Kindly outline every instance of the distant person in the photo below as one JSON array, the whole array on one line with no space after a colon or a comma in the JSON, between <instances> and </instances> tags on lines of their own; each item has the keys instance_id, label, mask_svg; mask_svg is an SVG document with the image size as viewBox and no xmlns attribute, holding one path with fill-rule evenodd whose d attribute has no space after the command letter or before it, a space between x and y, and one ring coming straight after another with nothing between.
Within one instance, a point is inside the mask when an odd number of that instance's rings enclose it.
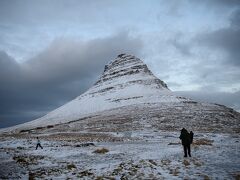
<instances>
[{"instance_id":1,"label":"distant person","mask_svg":"<svg viewBox=\"0 0 240 180\"><path fill-rule=\"evenodd\" d=\"M191 130L189 134L190 134L190 144L194 143L193 142L193 138L194 134Z\"/></svg>"},{"instance_id":2,"label":"distant person","mask_svg":"<svg viewBox=\"0 0 240 180\"><path fill-rule=\"evenodd\" d=\"M37 137L37 141L36 150L38 149L38 146L41 147L42 150L43 148L41 145L40 139Z\"/></svg>"},{"instance_id":3,"label":"distant person","mask_svg":"<svg viewBox=\"0 0 240 180\"><path fill-rule=\"evenodd\" d=\"M187 130L184 128L181 130L180 138L179 136L180 140L181 139L184 151L184 157L187 157L187 154L190 158L191 156L191 149L190 144L191 146L192 140L193 139L192 137L191 139L191 135L193 137L193 133L192 131L192 135L189 134Z\"/></svg>"}]
</instances>

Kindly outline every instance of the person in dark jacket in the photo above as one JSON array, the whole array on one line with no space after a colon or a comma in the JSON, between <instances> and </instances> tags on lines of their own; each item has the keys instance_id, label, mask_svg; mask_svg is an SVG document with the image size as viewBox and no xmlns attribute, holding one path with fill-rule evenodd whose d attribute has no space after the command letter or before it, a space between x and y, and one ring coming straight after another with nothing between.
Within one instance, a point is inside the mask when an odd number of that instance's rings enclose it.
<instances>
[{"instance_id":1,"label":"person in dark jacket","mask_svg":"<svg viewBox=\"0 0 240 180\"><path fill-rule=\"evenodd\" d=\"M39 138L37 136L37 140L36 151L38 148L38 146L41 147L42 150L43 148L41 145Z\"/></svg>"},{"instance_id":2,"label":"person in dark jacket","mask_svg":"<svg viewBox=\"0 0 240 180\"><path fill-rule=\"evenodd\" d=\"M184 157L187 157L187 154L190 158L191 156L191 149L190 145L192 142L191 137L187 130L184 128L181 130L180 138L179 136L180 140L181 139L184 151ZM193 133L192 134L193 136Z\"/></svg>"}]
</instances>

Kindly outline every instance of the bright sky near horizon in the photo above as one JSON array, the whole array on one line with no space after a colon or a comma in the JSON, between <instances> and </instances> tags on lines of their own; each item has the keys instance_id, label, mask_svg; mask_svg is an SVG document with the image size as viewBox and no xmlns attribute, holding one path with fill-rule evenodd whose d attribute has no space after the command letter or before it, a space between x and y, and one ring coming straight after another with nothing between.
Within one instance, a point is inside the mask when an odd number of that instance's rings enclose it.
<instances>
[{"instance_id":1,"label":"bright sky near horizon","mask_svg":"<svg viewBox=\"0 0 240 180\"><path fill-rule=\"evenodd\" d=\"M41 116L81 94L93 84L101 73L105 64L123 52L132 54L140 58L146 63L156 76L167 83L170 89L186 96L192 97L198 100L224 104L240 111L240 0L154 0L150 1L144 0L120 1L104 0L100 1L94 0L89 1L77 0L39 0L35 1L27 0L1 0L0 6L0 127L4 127L28 121Z\"/></svg>"}]
</instances>

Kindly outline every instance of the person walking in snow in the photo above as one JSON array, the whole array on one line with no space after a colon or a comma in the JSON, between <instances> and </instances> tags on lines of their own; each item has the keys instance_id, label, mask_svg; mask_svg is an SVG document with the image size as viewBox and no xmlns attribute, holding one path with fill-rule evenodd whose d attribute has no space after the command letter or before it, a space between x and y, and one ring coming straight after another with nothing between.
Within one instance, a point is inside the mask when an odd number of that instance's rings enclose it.
<instances>
[{"instance_id":1,"label":"person walking in snow","mask_svg":"<svg viewBox=\"0 0 240 180\"><path fill-rule=\"evenodd\" d=\"M40 139L37 137L37 141L36 150L38 149L38 146L41 147L42 150L43 148L41 145Z\"/></svg>"},{"instance_id":2,"label":"person walking in snow","mask_svg":"<svg viewBox=\"0 0 240 180\"><path fill-rule=\"evenodd\" d=\"M185 128L184 127L181 131L180 137L179 138L181 139L184 151L184 157L187 157L187 154L190 158L191 156L191 148L190 146L192 142L191 136ZM192 132L192 136L193 138L193 134Z\"/></svg>"}]
</instances>

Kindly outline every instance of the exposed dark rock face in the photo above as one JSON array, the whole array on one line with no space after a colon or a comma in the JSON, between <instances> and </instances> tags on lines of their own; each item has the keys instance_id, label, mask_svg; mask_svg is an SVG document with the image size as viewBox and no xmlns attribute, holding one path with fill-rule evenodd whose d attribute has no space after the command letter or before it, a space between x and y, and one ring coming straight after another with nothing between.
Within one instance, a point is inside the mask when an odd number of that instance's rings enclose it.
<instances>
[{"instance_id":1,"label":"exposed dark rock face","mask_svg":"<svg viewBox=\"0 0 240 180\"><path fill-rule=\"evenodd\" d=\"M137 74L141 74L141 73L153 76L154 77L156 78L153 79L154 83L155 83L159 85L159 88L164 87L164 88L168 88L166 84L166 83L155 77L152 73L148 68L146 64L143 63L140 59L133 56L132 55L120 54L115 60L107 65L105 65L104 71L101 77L95 84L95 85L99 85L103 82L105 82L111 80L115 78L122 77L126 77L126 78L130 75ZM145 82L140 80L138 81L134 81L134 83L147 83L145 84L152 83L152 82Z\"/></svg>"}]
</instances>

